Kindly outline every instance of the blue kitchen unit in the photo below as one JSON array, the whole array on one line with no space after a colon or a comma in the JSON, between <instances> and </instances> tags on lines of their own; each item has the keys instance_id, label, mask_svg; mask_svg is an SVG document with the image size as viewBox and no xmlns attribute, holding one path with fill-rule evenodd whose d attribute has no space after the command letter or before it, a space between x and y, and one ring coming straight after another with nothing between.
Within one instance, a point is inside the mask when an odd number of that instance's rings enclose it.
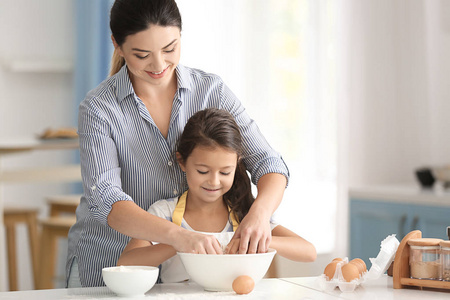
<instances>
[{"instance_id":1,"label":"blue kitchen unit","mask_svg":"<svg viewBox=\"0 0 450 300\"><path fill-rule=\"evenodd\" d=\"M450 193L441 189L429 190L422 190L416 186L381 186L379 187L364 187L351 189L349 194L350 236L350 259L359 258L363 259L369 269L371 265L369 258L375 258L379 252L381 240L394 233L399 241L409 232L413 230L421 230L423 237L447 239L446 227L450 225Z\"/></svg>"}]
</instances>

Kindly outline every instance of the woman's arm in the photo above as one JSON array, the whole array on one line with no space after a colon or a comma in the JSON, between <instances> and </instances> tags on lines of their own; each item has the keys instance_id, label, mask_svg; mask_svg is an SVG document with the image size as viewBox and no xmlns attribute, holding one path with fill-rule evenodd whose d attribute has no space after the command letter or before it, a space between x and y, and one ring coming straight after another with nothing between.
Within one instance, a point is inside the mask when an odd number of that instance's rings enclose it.
<instances>
[{"instance_id":1,"label":"woman's arm","mask_svg":"<svg viewBox=\"0 0 450 300\"><path fill-rule=\"evenodd\" d=\"M172 245L177 251L182 252L218 254L222 253L220 245L214 236L202 234L186 230L164 219L151 214L145 211L131 201L119 201L112 204L112 209L107 218L108 224L110 227L120 232L133 238L149 241L157 241L164 244Z\"/></svg>"},{"instance_id":2,"label":"woman's arm","mask_svg":"<svg viewBox=\"0 0 450 300\"><path fill-rule=\"evenodd\" d=\"M249 253L266 252L271 242L272 234L271 236L270 218L281 202L283 196L287 181L285 176L277 173L269 173L261 177L258 182L258 194L248 213L244 218L236 231L233 239L240 238L238 253Z\"/></svg>"},{"instance_id":3,"label":"woman's arm","mask_svg":"<svg viewBox=\"0 0 450 300\"><path fill-rule=\"evenodd\" d=\"M117 262L117 265L136 265L153 266L157 267L163 262L177 254L176 251L172 246L164 244L160 244L154 245L150 242L143 240L135 239L131 239L122 253Z\"/></svg>"},{"instance_id":4,"label":"woman's arm","mask_svg":"<svg viewBox=\"0 0 450 300\"><path fill-rule=\"evenodd\" d=\"M275 249L279 255L294 261L305 262L311 262L315 261L316 257L316 251L314 246L309 242L288 229L278 224L272 231L272 239L268 247ZM239 239L231 241L227 248L225 252L228 253L236 253L236 251L239 246Z\"/></svg>"}]
</instances>

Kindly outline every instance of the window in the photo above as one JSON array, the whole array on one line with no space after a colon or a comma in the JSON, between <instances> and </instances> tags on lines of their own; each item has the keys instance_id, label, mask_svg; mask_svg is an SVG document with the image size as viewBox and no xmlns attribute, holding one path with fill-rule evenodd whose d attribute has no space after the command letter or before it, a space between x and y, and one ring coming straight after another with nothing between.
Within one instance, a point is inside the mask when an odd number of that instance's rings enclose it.
<instances>
[{"instance_id":1,"label":"window","mask_svg":"<svg viewBox=\"0 0 450 300\"><path fill-rule=\"evenodd\" d=\"M183 50L181 63L220 75L240 99L271 145L282 154L291 172L291 179L283 201L275 215L277 221L314 243L319 253L330 252L334 249L337 194L336 183L337 147L335 63L334 48L335 43L334 22L335 3L331 1L297 1L291 0L249 1L220 1L196 0L187 2L178 1L184 24L182 43Z\"/></svg>"}]
</instances>

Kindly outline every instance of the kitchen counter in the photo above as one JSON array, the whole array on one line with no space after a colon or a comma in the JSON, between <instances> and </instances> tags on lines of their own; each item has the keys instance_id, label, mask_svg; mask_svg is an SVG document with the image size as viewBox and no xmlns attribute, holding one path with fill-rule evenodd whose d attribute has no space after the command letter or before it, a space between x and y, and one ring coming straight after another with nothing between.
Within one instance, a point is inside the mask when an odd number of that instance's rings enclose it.
<instances>
[{"instance_id":1,"label":"kitchen counter","mask_svg":"<svg viewBox=\"0 0 450 300\"><path fill-rule=\"evenodd\" d=\"M204 291L202 287L194 283L157 284L150 291L146 293L145 298L154 299L164 299L168 300L173 299L209 299L213 298L224 299L261 299L274 300L278 299L282 300L289 299L337 299L333 296L324 298L321 292L279 279L263 279L256 285L254 290L249 295L238 295L233 292L210 292ZM0 300L7 300L26 299L41 300L83 299L141 299L145 297L134 298L118 297L106 287L94 287L92 288L80 288L62 289L9 292L0 293Z\"/></svg>"},{"instance_id":2,"label":"kitchen counter","mask_svg":"<svg viewBox=\"0 0 450 300\"><path fill-rule=\"evenodd\" d=\"M321 291L316 277L283 278L277 279L264 279L259 282L251 293L247 295L237 295L233 292L210 292L204 291L201 287L194 283L158 284L153 287L150 291L146 293L145 298L156 299L210 299L214 298L227 299L317 299L325 300L339 299L347 299L351 300L362 299L384 300L389 299L421 300L446 299L450 299L450 291L444 292L427 290L407 289L402 289L394 290L392 287L392 278L387 276L383 276L376 280L367 282L357 287L353 292L343 293L337 288L330 292L325 292ZM81 299L129 299L127 298L119 298L106 287L94 287L92 288L81 288L6 292L0 293L0 299L5 300L27 299L40 300Z\"/></svg>"},{"instance_id":3,"label":"kitchen counter","mask_svg":"<svg viewBox=\"0 0 450 300\"><path fill-rule=\"evenodd\" d=\"M444 189L441 185L437 184L431 189L424 189L419 186L419 184L405 184L403 185L388 185L351 187L349 190L349 197L353 199L366 200L385 200L390 202L394 202L414 204L438 206L446 206L450 207L450 189Z\"/></svg>"},{"instance_id":4,"label":"kitchen counter","mask_svg":"<svg viewBox=\"0 0 450 300\"><path fill-rule=\"evenodd\" d=\"M391 299L400 300L421 300L425 299L429 300L440 299L450 299L450 290L441 291L429 289L423 290L413 288L403 289L393 289L393 278L383 274L379 279L368 281L360 285L352 292L342 292L337 288L329 292L321 292L320 286L316 277L307 277L285 278L280 280L282 280L296 284L300 286L310 288L316 291L320 291L323 295L320 299L336 299L332 297L337 297L342 299L355 300L365 299L376 300L387 300ZM328 298L324 295L331 296Z\"/></svg>"}]
</instances>

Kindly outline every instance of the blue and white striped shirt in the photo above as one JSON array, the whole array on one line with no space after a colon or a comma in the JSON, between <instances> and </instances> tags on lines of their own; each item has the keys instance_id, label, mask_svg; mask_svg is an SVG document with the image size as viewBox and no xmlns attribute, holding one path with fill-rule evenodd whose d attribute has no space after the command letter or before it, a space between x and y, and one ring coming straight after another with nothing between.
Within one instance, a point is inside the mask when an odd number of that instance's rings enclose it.
<instances>
[{"instance_id":1,"label":"blue and white striped shirt","mask_svg":"<svg viewBox=\"0 0 450 300\"><path fill-rule=\"evenodd\" d=\"M116 74L105 80L95 89L89 92L79 108L78 132L80 141L81 166L84 192L77 210L77 221L69 233L69 250L66 271L68 275L73 258L77 257L82 286L104 286L101 273L102 268L115 265L120 254L129 241L128 237L114 230L107 225L107 217L115 201L126 200L133 201L143 209L147 211L151 204L160 199L166 199L181 195L188 187L183 173L176 162L176 144L188 119L197 111L211 107L228 110L234 117L241 130L245 150L243 160L252 177L252 181L256 184L260 177L268 173L280 173L288 178L289 172L280 155L272 149L260 132L254 121L250 118L237 98L218 76L184 66L178 65L176 70L177 80L177 90L174 98L167 139L163 136L155 124L144 104L135 93L125 66Z\"/></svg>"}]
</instances>

